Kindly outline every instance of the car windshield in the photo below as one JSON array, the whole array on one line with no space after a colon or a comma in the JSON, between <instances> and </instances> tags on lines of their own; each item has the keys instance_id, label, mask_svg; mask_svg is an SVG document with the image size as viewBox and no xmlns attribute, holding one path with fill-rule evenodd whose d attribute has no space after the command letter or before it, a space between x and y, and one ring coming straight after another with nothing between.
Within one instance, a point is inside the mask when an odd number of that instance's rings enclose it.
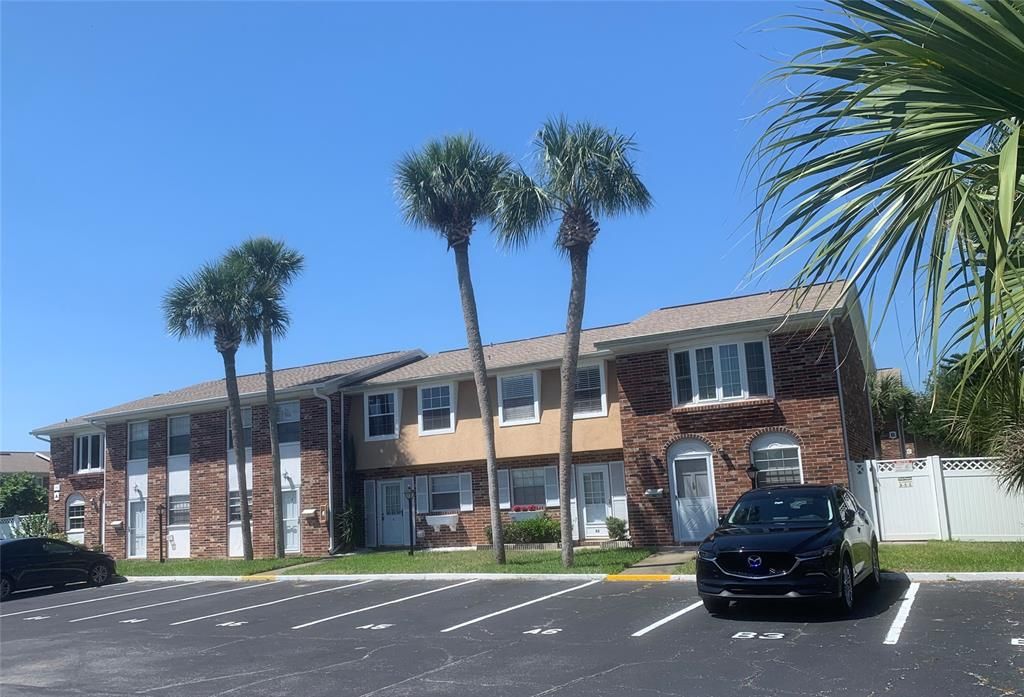
<instances>
[{"instance_id":1,"label":"car windshield","mask_svg":"<svg viewBox=\"0 0 1024 697\"><path fill-rule=\"evenodd\" d=\"M796 491L777 491L747 496L738 501L728 518L729 524L742 526L762 524L781 525L815 525L832 521L834 514L831 499L826 493L811 493Z\"/></svg>"}]
</instances>

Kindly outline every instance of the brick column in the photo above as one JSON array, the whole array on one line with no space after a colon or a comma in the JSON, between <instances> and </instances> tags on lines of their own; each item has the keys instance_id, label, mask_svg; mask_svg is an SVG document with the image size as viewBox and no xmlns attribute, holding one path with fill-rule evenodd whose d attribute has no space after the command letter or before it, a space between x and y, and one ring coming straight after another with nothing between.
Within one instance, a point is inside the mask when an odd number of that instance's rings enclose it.
<instances>
[{"instance_id":1,"label":"brick column","mask_svg":"<svg viewBox=\"0 0 1024 697\"><path fill-rule=\"evenodd\" d=\"M250 510L253 524L252 533L254 558L273 557L275 553L273 501L273 466L270 445L269 416L267 407L263 404L252 407L253 433L252 442L253 472L252 481L247 483L252 492L253 504Z\"/></svg>"},{"instance_id":2,"label":"brick column","mask_svg":"<svg viewBox=\"0 0 1024 697\"><path fill-rule=\"evenodd\" d=\"M127 424L121 423L106 426L105 443L106 492L105 501L105 519L106 523L104 551L119 560L126 557L126 538L127 518L126 501L127 479L126 473L127 447ZM116 530L112 524L116 521L121 521L120 527Z\"/></svg>"},{"instance_id":3,"label":"brick column","mask_svg":"<svg viewBox=\"0 0 1024 697\"><path fill-rule=\"evenodd\" d=\"M300 438L301 460L300 509L314 508L326 512L328 467L327 462L326 411L324 401L317 398L302 399L300 405L301 434ZM328 552L329 542L328 522L325 516L324 520L300 518L301 553L308 555L321 555Z\"/></svg>"},{"instance_id":4,"label":"brick column","mask_svg":"<svg viewBox=\"0 0 1024 697\"><path fill-rule=\"evenodd\" d=\"M147 484L148 493L147 502L147 558L151 560L160 559L161 528L166 536L165 528L167 499L167 418L151 419L148 424L148 461ZM166 556L166 538L164 538L164 556Z\"/></svg>"},{"instance_id":5,"label":"brick column","mask_svg":"<svg viewBox=\"0 0 1024 697\"><path fill-rule=\"evenodd\" d=\"M219 558L227 556L227 431L225 410L217 410L191 415L190 482L191 510L191 556L199 558Z\"/></svg>"}]
</instances>

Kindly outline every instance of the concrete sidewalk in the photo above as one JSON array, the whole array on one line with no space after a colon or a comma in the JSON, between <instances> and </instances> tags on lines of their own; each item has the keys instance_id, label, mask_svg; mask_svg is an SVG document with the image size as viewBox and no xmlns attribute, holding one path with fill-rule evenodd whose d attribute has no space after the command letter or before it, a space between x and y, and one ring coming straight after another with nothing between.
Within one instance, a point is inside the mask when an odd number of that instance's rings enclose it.
<instances>
[{"instance_id":1,"label":"concrete sidewalk","mask_svg":"<svg viewBox=\"0 0 1024 697\"><path fill-rule=\"evenodd\" d=\"M641 560L632 566L615 575L609 575L606 580L613 581L669 581L680 565L695 558L696 552L692 549L679 548L657 552Z\"/></svg>"}]
</instances>

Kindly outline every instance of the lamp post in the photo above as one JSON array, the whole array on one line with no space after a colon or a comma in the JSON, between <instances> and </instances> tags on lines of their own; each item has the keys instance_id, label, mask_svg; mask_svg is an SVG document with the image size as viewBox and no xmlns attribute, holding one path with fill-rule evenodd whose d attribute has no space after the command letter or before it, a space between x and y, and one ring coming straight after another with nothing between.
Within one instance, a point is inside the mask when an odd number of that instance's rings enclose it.
<instances>
[{"instance_id":1,"label":"lamp post","mask_svg":"<svg viewBox=\"0 0 1024 697\"><path fill-rule=\"evenodd\" d=\"M746 469L746 473L751 482L751 489L757 488L757 468L752 464Z\"/></svg>"},{"instance_id":2,"label":"lamp post","mask_svg":"<svg viewBox=\"0 0 1024 697\"><path fill-rule=\"evenodd\" d=\"M414 501L416 494L415 490L411 485L406 488L405 496L407 500L409 515L409 519L410 537L408 553L411 557L414 553L414 549L416 532L415 528L414 511Z\"/></svg>"}]
</instances>

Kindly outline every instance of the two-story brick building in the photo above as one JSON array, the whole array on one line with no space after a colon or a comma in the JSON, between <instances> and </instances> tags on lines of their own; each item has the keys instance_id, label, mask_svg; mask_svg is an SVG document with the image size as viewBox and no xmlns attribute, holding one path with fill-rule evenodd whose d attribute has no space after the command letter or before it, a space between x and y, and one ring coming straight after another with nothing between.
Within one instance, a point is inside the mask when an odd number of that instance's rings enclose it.
<instances>
[{"instance_id":1,"label":"two-story brick building","mask_svg":"<svg viewBox=\"0 0 1024 697\"><path fill-rule=\"evenodd\" d=\"M856 293L833 310L840 286L822 284L803 294L772 292L660 309L625 323L582 332L574 422L573 537L585 543L607 537L606 518L626 518L636 544L661 545L700 540L739 493L758 483L847 481L847 461L872 457L873 439L865 375L874 369ZM403 546L410 542L409 514L412 507L417 545L450 546L485 544L489 513L480 419L467 350L427 354L415 350L278 370L286 547L291 553L322 554L333 548L332 519L349 503L363 510L367 546ZM53 465L51 515L73 538L123 557L157 557L162 532L169 556L217 557L240 554L238 492L228 432L224 381L212 381L101 411L34 431L50 439ZM499 500L506 520L539 513L558 516L557 461L560 357L564 338L559 334L486 346L499 472ZM244 406L255 553L268 556L273 549L269 439L261 373L240 378Z\"/></svg>"}]
</instances>

